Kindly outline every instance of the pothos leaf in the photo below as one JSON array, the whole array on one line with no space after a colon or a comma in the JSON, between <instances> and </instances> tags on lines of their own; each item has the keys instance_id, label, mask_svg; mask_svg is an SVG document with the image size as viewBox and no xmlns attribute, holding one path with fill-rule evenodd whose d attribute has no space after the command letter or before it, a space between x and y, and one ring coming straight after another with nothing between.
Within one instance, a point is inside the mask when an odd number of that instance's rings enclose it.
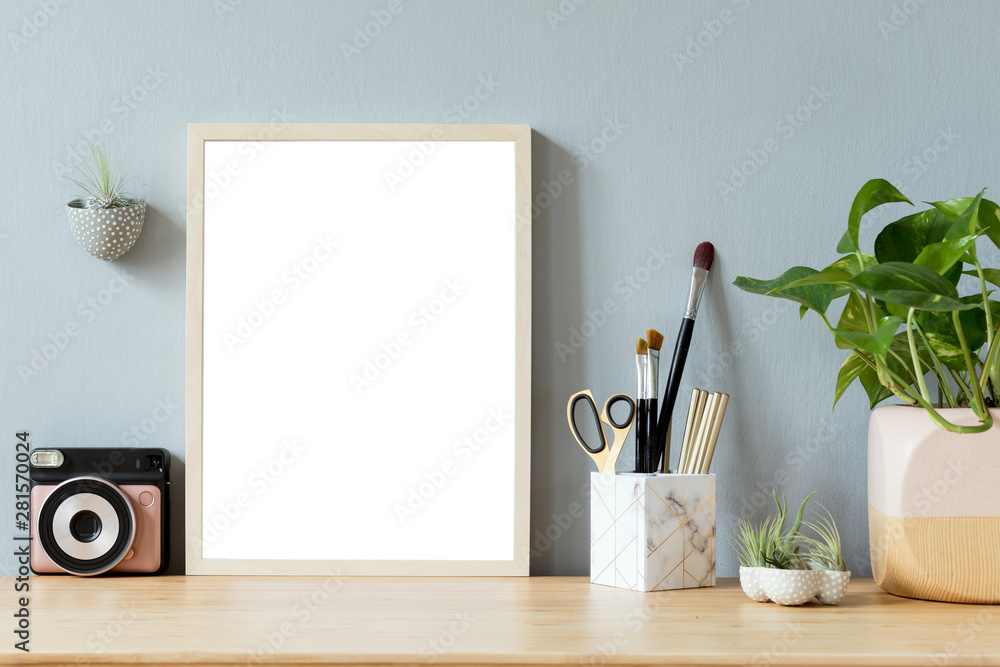
<instances>
[{"instance_id":1,"label":"pothos leaf","mask_svg":"<svg viewBox=\"0 0 1000 667\"><path fill-rule=\"evenodd\" d=\"M857 291L852 291L849 295L837 326L837 331L869 332L869 329L865 312L866 304L864 299ZM835 343L839 349L853 349L856 345L842 336L835 335Z\"/></svg>"},{"instance_id":2,"label":"pothos leaf","mask_svg":"<svg viewBox=\"0 0 1000 667\"><path fill-rule=\"evenodd\" d=\"M983 268L982 271L984 280L996 286L1000 287L1000 270L988 268ZM969 271L964 271L963 274L979 278L978 273L974 269Z\"/></svg>"},{"instance_id":3,"label":"pothos leaf","mask_svg":"<svg viewBox=\"0 0 1000 667\"><path fill-rule=\"evenodd\" d=\"M858 251L860 224L863 215L882 204L893 202L903 202L913 204L890 183L883 179L872 179L863 186L854 199L849 216L847 231L837 246L837 251L844 254Z\"/></svg>"},{"instance_id":4,"label":"pothos leaf","mask_svg":"<svg viewBox=\"0 0 1000 667\"><path fill-rule=\"evenodd\" d=\"M981 199L977 213L978 221L977 232L982 232L1000 249L1000 208L996 203L986 199ZM931 204L951 221L957 220L969 207L975 197L964 197Z\"/></svg>"},{"instance_id":5,"label":"pothos leaf","mask_svg":"<svg viewBox=\"0 0 1000 667\"><path fill-rule=\"evenodd\" d=\"M900 219L887 225L877 236L875 242L875 256L879 263L894 262L913 262L926 245L942 241L953 224L943 212L933 208Z\"/></svg>"},{"instance_id":6,"label":"pothos leaf","mask_svg":"<svg viewBox=\"0 0 1000 667\"><path fill-rule=\"evenodd\" d=\"M919 312L916 319L927 340L927 343L942 363L956 371L966 370L964 354L950 313L928 312ZM987 339L985 313L981 307L959 313L959 319L970 350L977 351L984 345Z\"/></svg>"},{"instance_id":7,"label":"pothos leaf","mask_svg":"<svg viewBox=\"0 0 1000 667\"><path fill-rule=\"evenodd\" d=\"M856 254L851 254L843 257L817 273L807 276L785 286L781 289L787 289L807 285L833 285L838 286L845 283L865 269L878 263L875 257L871 255L861 255L865 262L863 267ZM846 288L843 293L847 292Z\"/></svg>"},{"instance_id":8,"label":"pothos leaf","mask_svg":"<svg viewBox=\"0 0 1000 667\"><path fill-rule=\"evenodd\" d=\"M882 319L875 332L835 329L835 334L850 342L856 347L879 357L884 357L888 350L899 327L903 322L903 318L895 316L890 316Z\"/></svg>"},{"instance_id":9,"label":"pothos leaf","mask_svg":"<svg viewBox=\"0 0 1000 667\"><path fill-rule=\"evenodd\" d=\"M799 303L820 313L824 313L829 306L834 296L834 287L830 285L806 285L784 289L789 285L801 279L819 273L814 269L807 267L793 267L777 278L772 280L763 280L746 277L737 277L733 284L743 290L748 292L788 299Z\"/></svg>"},{"instance_id":10,"label":"pothos leaf","mask_svg":"<svg viewBox=\"0 0 1000 667\"><path fill-rule=\"evenodd\" d=\"M852 352L843 363L837 376L835 396L833 405L835 407L840 398L846 390L858 377L863 370L870 367L869 363L856 352Z\"/></svg>"},{"instance_id":11,"label":"pothos leaf","mask_svg":"<svg viewBox=\"0 0 1000 667\"><path fill-rule=\"evenodd\" d=\"M878 299L907 308L914 308L922 310L945 311L970 309L975 306L961 303L954 286L935 272L925 267L903 262L887 262L870 268L856 276L848 284Z\"/></svg>"},{"instance_id":12,"label":"pothos leaf","mask_svg":"<svg viewBox=\"0 0 1000 667\"><path fill-rule=\"evenodd\" d=\"M971 235L943 241L926 245L913 261L914 264L928 268L940 275L944 275L975 246L978 235Z\"/></svg>"}]
</instances>

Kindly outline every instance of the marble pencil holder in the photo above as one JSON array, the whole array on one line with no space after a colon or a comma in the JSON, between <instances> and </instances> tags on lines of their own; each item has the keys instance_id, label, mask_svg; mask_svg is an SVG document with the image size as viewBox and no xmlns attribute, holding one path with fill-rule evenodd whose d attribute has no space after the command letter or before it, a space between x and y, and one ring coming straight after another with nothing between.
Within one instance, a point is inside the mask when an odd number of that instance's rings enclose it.
<instances>
[{"instance_id":1,"label":"marble pencil holder","mask_svg":"<svg viewBox=\"0 0 1000 667\"><path fill-rule=\"evenodd\" d=\"M639 591L653 591L714 586L716 577L715 474L650 474L628 473L610 474L595 472L591 474L591 583Z\"/></svg>"}]
</instances>

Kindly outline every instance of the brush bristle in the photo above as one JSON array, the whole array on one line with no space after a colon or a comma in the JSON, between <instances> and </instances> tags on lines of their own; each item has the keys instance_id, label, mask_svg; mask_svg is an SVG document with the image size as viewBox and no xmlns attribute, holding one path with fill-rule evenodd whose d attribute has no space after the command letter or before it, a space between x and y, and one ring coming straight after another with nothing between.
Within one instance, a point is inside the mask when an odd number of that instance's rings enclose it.
<instances>
[{"instance_id":1,"label":"brush bristle","mask_svg":"<svg viewBox=\"0 0 1000 667\"><path fill-rule=\"evenodd\" d=\"M706 270L710 270L714 260L714 246L709 242L703 242L697 246L694 256L693 267L702 268Z\"/></svg>"},{"instance_id":2,"label":"brush bristle","mask_svg":"<svg viewBox=\"0 0 1000 667\"><path fill-rule=\"evenodd\" d=\"M654 329L647 330L648 349L659 351L661 348L664 340L664 336L661 333Z\"/></svg>"},{"instance_id":3,"label":"brush bristle","mask_svg":"<svg viewBox=\"0 0 1000 667\"><path fill-rule=\"evenodd\" d=\"M641 338L637 338L636 349L637 355L648 355L648 346L646 341Z\"/></svg>"}]
</instances>

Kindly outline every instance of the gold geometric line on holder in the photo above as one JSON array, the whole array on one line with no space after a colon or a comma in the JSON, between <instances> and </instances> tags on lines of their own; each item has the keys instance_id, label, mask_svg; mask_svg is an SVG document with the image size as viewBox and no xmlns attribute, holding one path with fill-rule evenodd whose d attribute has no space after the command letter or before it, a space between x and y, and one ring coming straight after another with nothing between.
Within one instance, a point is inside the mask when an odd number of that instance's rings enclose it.
<instances>
[{"instance_id":1,"label":"gold geometric line on holder","mask_svg":"<svg viewBox=\"0 0 1000 667\"><path fill-rule=\"evenodd\" d=\"M710 488L710 499L714 499L716 494L715 485L715 478L710 476L709 478ZM711 525L713 528L713 532L715 532L716 522L716 518L715 514L716 510L716 505L713 501L711 516ZM713 563L712 569L714 570L714 565L716 561L716 545L714 540L712 544L711 562Z\"/></svg>"},{"instance_id":2,"label":"gold geometric line on holder","mask_svg":"<svg viewBox=\"0 0 1000 667\"><path fill-rule=\"evenodd\" d=\"M614 559L608 563L596 576L592 577L592 581L595 582L599 579L608 568L615 564L615 560Z\"/></svg>"},{"instance_id":3,"label":"gold geometric line on holder","mask_svg":"<svg viewBox=\"0 0 1000 667\"><path fill-rule=\"evenodd\" d=\"M632 538L621 551L618 552L614 557L616 562L619 557L632 543L636 541L638 536Z\"/></svg>"},{"instance_id":4,"label":"gold geometric line on holder","mask_svg":"<svg viewBox=\"0 0 1000 667\"><path fill-rule=\"evenodd\" d=\"M699 579L685 569L684 573L691 577L691 578L700 584L702 582ZM711 570L705 575L711 574Z\"/></svg>"},{"instance_id":5,"label":"gold geometric line on holder","mask_svg":"<svg viewBox=\"0 0 1000 667\"><path fill-rule=\"evenodd\" d=\"M710 582L714 580L715 565L713 565L710 569L705 578L705 582ZM699 588L711 587L710 583L704 583L699 582Z\"/></svg>"},{"instance_id":6,"label":"gold geometric line on holder","mask_svg":"<svg viewBox=\"0 0 1000 667\"><path fill-rule=\"evenodd\" d=\"M615 523L624 518L625 514L631 509L633 505L638 504L639 498L634 499L623 511L620 516L614 517Z\"/></svg>"},{"instance_id":7,"label":"gold geometric line on holder","mask_svg":"<svg viewBox=\"0 0 1000 667\"><path fill-rule=\"evenodd\" d=\"M711 501L715 500L714 494L708 499L700 506L693 512L689 515L687 519L688 521L692 518Z\"/></svg>"},{"instance_id":8,"label":"gold geometric line on holder","mask_svg":"<svg viewBox=\"0 0 1000 667\"><path fill-rule=\"evenodd\" d=\"M653 590L654 590L668 577L679 567L683 564L679 563L673 567L661 580L654 585Z\"/></svg>"},{"instance_id":9,"label":"gold geometric line on holder","mask_svg":"<svg viewBox=\"0 0 1000 667\"><path fill-rule=\"evenodd\" d=\"M668 540L681 528L683 524L680 524L659 544L654 548L647 554L647 559ZM647 544L647 549L649 548Z\"/></svg>"},{"instance_id":10,"label":"gold geometric line on holder","mask_svg":"<svg viewBox=\"0 0 1000 667\"><path fill-rule=\"evenodd\" d=\"M600 539L603 538L606 533L612 530L615 526L616 522L613 520L611 525L599 536L594 540L593 540L591 544L592 549Z\"/></svg>"},{"instance_id":11,"label":"gold geometric line on holder","mask_svg":"<svg viewBox=\"0 0 1000 667\"><path fill-rule=\"evenodd\" d=\"M634 567L638 575L640 568L642 556L638 544L638 537L640 533L640 524L644 523L646 514L644 505L640 504L640 506L644 508L642 512L636 512L635 521L635 532L637 540L636 545ZM639 588L639 582L637 577L636 582L636 588ZM644 488L640 496L642 498L645 494ZM645 585L645 579L642 584Z\"/></svg>"},{"instance_id":12,"label":"gold geometric line on holder","mask_svg":"<svg viewBox=\"0 0 1000 667\"><path fill-rule=\"evenodd\" d=\"M696 545L694 545L692 551L688 553L692 554L703 544L704 544L706 540L707 540L714 536L711 532Z\"/></svg>"},{"instance_id":13,"label":"gold geometric line on holder","mask_svg":"<svg viewBox=\"0 0 1000 667\"><path fill-rule=\"evenodd\" d=\"M614 513L608 508L606 503L598 490L597 485L592 482L592 486L595 494L604 506L610 517L614 520L615 518Z\"/></svg>"},{"instance_id":14,"label":"gold geometric line on holder","mask_svg":"<svg viewBox=\"0 0 1000 667\"><path fill-rule=\"evenodd\" d=\"M674 516L681 522L677 528L660 543L657 547L653 548L647 556L652 554L657 549L668 539L682 526L685 525L692 520L697 513L703 508L704 508L707 503L712 501L713 499L714 501L714 496L708 500L701 506L691 515L685 520L680 520L680 519L675 513ZM694 547L697 549L697 547L701 545L701 543L700 543ZM647 549L649 549L648 545L647 544ZM666 508L669 510L669 507ZM707 536L710 537L711 535Z\"/></svg>"},{"instance_id":15,"label":"gold geometric line on holder","mask_svg":"<svg viewBox=\"0 0 1000 667\"><path fill-rule=\"evenodd\" d=\"M627 582L627 580L617 567L616 568L616 572L622 579L623 580ZM636 586L629 586L629 590L636 590L638 583L636 583Z\"/></svg>"},{"instance_id":16,"label":"gold geometric line on holder","mask_svg":"<svg viewBox=\"0 0 1000 667\"><path fill-rule=\"evenodd\" d=\"M655 490L651 486L647 488L653 493L653 494L657 496L664 505L679 521L683 522L684 520L673 511L665 500L657 494Z\"/></svg>"}]
</instances>

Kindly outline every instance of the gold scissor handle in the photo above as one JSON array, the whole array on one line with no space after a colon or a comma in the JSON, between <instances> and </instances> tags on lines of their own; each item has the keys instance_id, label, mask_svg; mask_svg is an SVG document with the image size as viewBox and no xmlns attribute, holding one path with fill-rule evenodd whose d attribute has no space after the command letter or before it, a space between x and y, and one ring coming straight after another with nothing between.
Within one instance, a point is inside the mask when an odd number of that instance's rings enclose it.
<instances>
[{"instance_id":1,"label":"gold scissor handle","mask_svg":"<svg viewBox=\"0 0 1000 667\"><path fill-rule=\"evenodd\" d=\"M601 471L610 474L615 474L615 468L618 458L634 422L636 407L635 401L629 395L621 393L610 396L605 404L600 419L611 427L614 433L614 439L609 450L609 455ZM616 422L611 414L611 409L614 404L625 400L629 406L628 416L621 422Z\"/></svg>"},{"instance_id":2,"label":"gold scissor handle","mask_svg":"<svg viewBox=\"0 0 1000 667\"><path fill-rule=\"evenodd\" d=\"M596 403L590 390L583 390L572 395L567 404L567 420L574 437L579 445L595 462L599 472L614 474L616 462L633 423L635 414L635 401L626 394L616 394L610 397L604 406L602 411L598 413ZM575 420L574 411L580 401L588 403L600 436L600 446L593 448L588 445L580 432ZM610 414L611 406L624 400L630 405L630 412L623 422L616 422ZM602 424L608 424L614 432L614 439L609 447Z\"/></svg>"}]
</instances>

